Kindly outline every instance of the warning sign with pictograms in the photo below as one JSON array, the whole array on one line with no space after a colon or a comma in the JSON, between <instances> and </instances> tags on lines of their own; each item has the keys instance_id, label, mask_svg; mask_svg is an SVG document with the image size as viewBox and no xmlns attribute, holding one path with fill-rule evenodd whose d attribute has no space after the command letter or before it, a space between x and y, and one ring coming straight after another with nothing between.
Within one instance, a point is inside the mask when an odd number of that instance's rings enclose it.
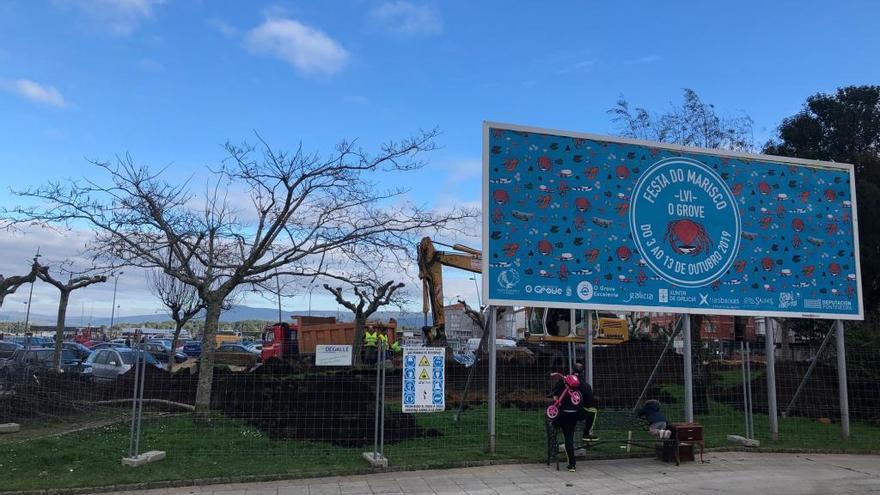
<instances>
[{"instance_id":1,"label":"warning sign with pictograms","mask_svg":"<svg viewBox=\"0 0 880 495\"><path fill-rule=\"evenodd\" d=\"M403 352L403 361L404 365L403 380L402 412L407 413L445 411L445 348L439 347L404 347Z\"/></svg>"}]
</instances>

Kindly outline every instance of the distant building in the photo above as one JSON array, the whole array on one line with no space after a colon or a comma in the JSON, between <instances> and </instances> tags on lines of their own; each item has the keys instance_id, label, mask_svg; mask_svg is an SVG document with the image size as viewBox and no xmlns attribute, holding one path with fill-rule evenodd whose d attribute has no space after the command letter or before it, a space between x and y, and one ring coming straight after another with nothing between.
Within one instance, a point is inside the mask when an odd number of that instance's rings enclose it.
<instances>
[{"instance_id":1,"label":"distant building","mask_svg":"<svg viewBox=\"0 0 880 495\"><path fill-rule=\"evenodd\" d=\"M756 335L756 329L755 318L751 317L740 317L741 326L738 330L734 328L734 316L711 315L707 315L703 317L700 333L702 340L715 340L731 342L743 339L754 342ZM661 313L643 313L643 316L649 317L650 321L650 327L658 326L670 329L674 326L679 315L675 314Z\"/></svg>"},{"instance_id":2,"label":"distant building","mask_svg":"<svg viewBox=\"0 0 880 495\"><path fill-rule=\"evenodd\" d=\"M467 341L472 338L476 338L481 336L481 329L465 312L465 306L461 303L444 306L446 336L452 350L457 353L467 353Z\"/></svg>"}]
</instances>

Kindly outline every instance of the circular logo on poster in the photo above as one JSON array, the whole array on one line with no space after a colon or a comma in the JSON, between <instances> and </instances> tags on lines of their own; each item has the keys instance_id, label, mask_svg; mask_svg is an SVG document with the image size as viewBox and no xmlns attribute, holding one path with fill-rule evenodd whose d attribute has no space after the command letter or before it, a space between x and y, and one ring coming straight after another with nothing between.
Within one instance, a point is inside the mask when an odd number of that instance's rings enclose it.
<instances>
[{"instance_id":1,"label":"circular logo on poster","mask_svg":"<svg viewBox=\"0 0 880 495\"><path fill-rule=\"evenodd\" d=\"M699 287L708 285L719 278L730 268L739 250L741 225L739 209L730 188L713 169L694 159L676 157L662 160L649 167L639 178L635 185L630 203L630 225L633 238L647 265L664 280L683 287Z\"/></svg>"},{"instance_id":2,"label":"circular logo on poster","mask_svg":"<svg viewBox=\"0 0 880 495\"><path fill-rule=\"evenodd\" d=\"M576 292L579 298L584 301L588 301L593 298L594 292L594 288L592 284L588 281L582 281L577 285Z\"/></svg>"}]
</instances>

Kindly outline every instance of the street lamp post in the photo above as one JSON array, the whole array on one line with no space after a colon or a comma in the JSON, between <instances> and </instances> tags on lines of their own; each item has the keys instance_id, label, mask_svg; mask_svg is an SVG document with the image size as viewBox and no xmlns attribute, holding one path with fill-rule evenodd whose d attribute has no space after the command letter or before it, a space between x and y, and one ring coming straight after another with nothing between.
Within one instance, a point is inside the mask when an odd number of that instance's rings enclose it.
<instances>
[{"instance_id":1,"label":"street lamp post","mask_svg":"<svg viewBox=\"0 0 880 495\"><path fill-rule=\"evenodd\" d=\"M109 329L113 328L115 318L116 300L117 289L119 277L125 272L120 272L115 276L112 304L111 313L111 317Z\"/></svg>"},{"instance_id":2,"label":"street lamp post","mask_svg":"<svg viewBox=\"0 0 880 495\"><path fill-rule=\"evenodd\" d=\"M477 281L475 276L473 276L469 278L471 279L469 280L473 280L475 284L476 294L478 299L478 303L481 308L482 306L482 302L479 290L479 285Z\"/></svg>"},{"instance_id":3,"label":"street lamp post","mask_svg":"<svg viewBox=\"0 0 880 495\"><path fill-rule=\"evenodd\" d=\"M33 292L33 288L35 284L35 282L30 283L29 295L27 305L26 313L25 330L26 334L29 330L29 318L31 306ZM38 247L37 251L34 258L35 263L41 257L40 252L40 247Z\"/></svg>"}]
</instances>

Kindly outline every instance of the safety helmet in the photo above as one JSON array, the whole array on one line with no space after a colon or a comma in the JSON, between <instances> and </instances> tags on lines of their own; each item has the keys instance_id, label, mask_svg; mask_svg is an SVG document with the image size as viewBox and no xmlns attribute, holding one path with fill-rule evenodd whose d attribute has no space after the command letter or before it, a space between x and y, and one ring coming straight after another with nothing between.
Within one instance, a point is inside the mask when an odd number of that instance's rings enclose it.
<instances>
[{"instance_id":1,"label":"safety helmet","mask_svg":"<svg viewBox=\"0 0 880 495\"><path fill-rule=\"evenodd\" d=\"M579 378L575 375L567 375L564 377L564 381L567 386L573 388L578 388L580 384Z\"/></svg>"}]
</instances>

